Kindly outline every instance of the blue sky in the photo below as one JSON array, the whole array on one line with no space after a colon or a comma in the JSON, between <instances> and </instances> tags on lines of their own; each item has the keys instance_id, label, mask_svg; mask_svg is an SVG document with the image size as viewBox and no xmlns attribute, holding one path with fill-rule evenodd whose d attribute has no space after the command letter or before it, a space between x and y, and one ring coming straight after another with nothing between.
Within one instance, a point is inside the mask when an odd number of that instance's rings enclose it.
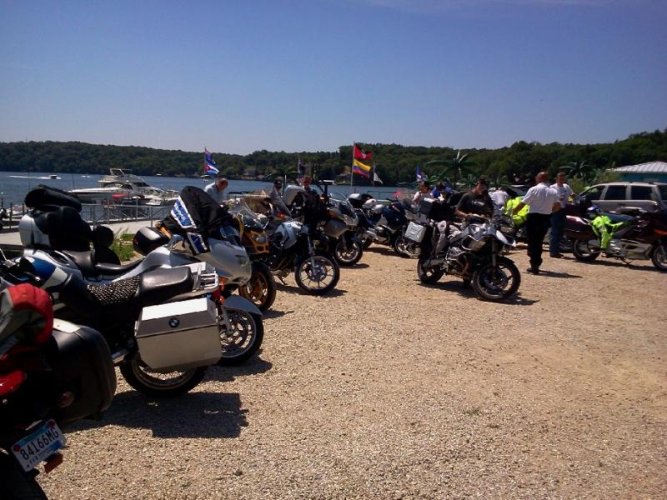
<instances>
[{"instance_id":1,"label":"blue sky","mask_svg":"<svg viewBox=\"0 0 667 500\"><path fill-rule=\"evenodd\" d=\"M519 141L578 143L612 142L634 133L667 128L667 2L663 0L257 0L182 1L156 0L74 1L0 0L0 141L48 140L146 146L155 148L247 154L255 150L286 151L332 151L354 142L469 148L499 148Z\"/></svg>"}]
</instances>

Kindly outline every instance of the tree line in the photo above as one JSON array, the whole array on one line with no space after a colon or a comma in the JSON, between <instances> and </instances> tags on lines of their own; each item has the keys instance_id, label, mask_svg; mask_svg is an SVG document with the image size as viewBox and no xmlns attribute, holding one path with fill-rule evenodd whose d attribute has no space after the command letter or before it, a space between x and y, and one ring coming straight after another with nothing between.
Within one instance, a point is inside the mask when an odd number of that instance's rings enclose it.
<instances>
[{"instance_id":1,"label":"tree line","mask_svg":"<svg viewBox=\"0 0 667 500\"><path fill-rule=\"evenodd\" d=\"M667 129L634 134L623 140L599 144L567 144L518 141L510 146L496 149L472 149L460 150L448 147L403 146L396 144L357 144L364 150L373 154L373 163L378 175L387 186L414 183L417 166L433 180L448 180L468 185L477 177L484 176L493 183L504 184L522 183L534 176L536 172L544 170L553 175L563 167L573 176L585 183L596 181L610 168L653 161L667 161ZM128 168L138 175L197 176L203 172L204 153L131 146L97 145L78 142L0 142L0 171L105 174L113 167ZM270 178L274 176L296 177L299 168L319 179L349 178L352 159L352 145L345 145L332 152L274 152L262 150L246 155L239 155L211 152L218 168L230 178ZM366 179L355 175L354 183L358 185L369 184Z\"/></svg>"}]
</instances>

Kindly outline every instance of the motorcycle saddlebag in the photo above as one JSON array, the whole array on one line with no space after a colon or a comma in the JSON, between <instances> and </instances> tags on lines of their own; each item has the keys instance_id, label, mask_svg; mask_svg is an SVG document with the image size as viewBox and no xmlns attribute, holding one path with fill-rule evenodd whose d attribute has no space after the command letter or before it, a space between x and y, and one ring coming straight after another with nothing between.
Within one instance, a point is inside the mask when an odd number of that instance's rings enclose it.
<instances>
[{"instance_id":1,"label":"motorcycle saddlebag","mask_svg":"<svg viewBox=\"0 0 667 500\"><path fill-rule=\"evenodd\" d=\"M222 355L222 351L217 321L217 312L214 302L203 297L194 299L167 303L143 308L135 327L135 334L142 361L154 370L170 371L210 365L218 361Z\"/></svg>"},{"instance_id":2,"label":"motorcycle saddlebag","mask_svg":"<svg viewBox=\"0 0 667 500\"><path fill-rule=\"evenodd\" d=\"M415 242L420 243L423 239L426 231L426 227L420 224L411 221L408 225L405 232L405 238Z\"/></svg>"},{"instance_id":3,"label":"motorcycle saddlebag","mask_svg":"<svg viewBox=\"0 0 667 500\"><path fill-rule=\"evenodd\" d=\"M425 198L421 200L419 208L419 213L424 215L428 218L437 222L445 220L452 220L454 216L454 208L448 203L431 198Z\"/></svg>"},{"instance_id":4,"label":"motorcycle saddlebag","mask_svg":"<svg viewBox=\"0 0 667 500\"><path fill-rule=\"evenodd\" d=\"M164 245L170 241L170 238L164 234L150 227L141 227L135 235L133 239L133 249L144 256L159 247Z\"/></svg>"},{"instance_id":5,"label":"motorcycle saddlebag","mask_svg":"<svg viewBox=\"0 0 667 500\"><path fill-rule=\"evenodd\" d=\"M52 382L60 392L69 391L74 395L72 404L59 409L56 418L58 422L64 424L85 418L99 418L100 414L109 407L116 389L116 376L109 348L103 336L97 331L91 328L70 323L58 319L54 320L53 342L47 354L50 364L53 369Z\"/></svg>"}]
</instances>

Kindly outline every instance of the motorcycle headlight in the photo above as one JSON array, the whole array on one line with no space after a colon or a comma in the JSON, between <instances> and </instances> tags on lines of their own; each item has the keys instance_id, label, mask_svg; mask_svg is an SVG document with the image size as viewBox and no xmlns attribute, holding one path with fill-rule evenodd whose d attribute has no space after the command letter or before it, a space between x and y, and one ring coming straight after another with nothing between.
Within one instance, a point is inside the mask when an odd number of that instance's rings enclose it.
<instances>
[{"instance_id":1,"label":"motorcycle headlight","mask_svg":"<svg viewBox=\"0 0 667 500\"><path fill-rule=\"evenodd\" d=\"M267 234L257 234L253 235L253 240L257 243L261 244L265 244L268 243L268 237L265 235Z\"/></svg>"}]
</instances>

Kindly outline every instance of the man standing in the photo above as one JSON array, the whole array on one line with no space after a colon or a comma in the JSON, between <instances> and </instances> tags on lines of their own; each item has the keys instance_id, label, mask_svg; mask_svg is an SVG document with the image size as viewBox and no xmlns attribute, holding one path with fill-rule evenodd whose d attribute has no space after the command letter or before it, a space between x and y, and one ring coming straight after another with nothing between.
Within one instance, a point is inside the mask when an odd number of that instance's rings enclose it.
<instances>
[{"instance_id":1,"label":"man standing","mask_svg":"<svg viewBox=\"0 0 667 500\"><path fill-rule=\"evenodd\" d=\"M493 202L496 208L501 210L504 208L507 201L510 197L506 190L501 185L496 185L495 189L490 195Z\"/></svg>"},{"instance_id":2,"label":"man standing","mask_svg":"<svg viewBox=\"0 0 667 500\"><path fill-rule=\"evenodd\" d=\"M430 195L431 187L429 182L425 180L419 182L418 191L414 195L412 200L412 204L419 206L422 200Z\"/></svg>"},{"instance_id":3,"label":"man standing","mask_svg":"<svg viewBox=\"0 0 667 500\"><path fill-rule=\"evenodd\" d=\"M568 204L570 197L575 193L566 182L566 175L563 171L557 173L556 182L550 186L558 192L558 201L561 209L551 214L551 220L550 256L553 258L561 258L560 247L560 241L562 236L566 218L566 213L564 210Z\"/></svg>"},{"instance_id":4,"label":"man standing","mask_svg":"<svg viewBox=\"0 0 667 500\"><path fill-rule=\"evenodd\" d=\"M223 174L219 173L216 176L215 181L205 186L204 191L208 194L220 204L222 204L224 200L224 191L228 185L228 181Z\"/></svg>"},{"instance_id":5,"label":"man standing","mask_svg":"<svg viewBox=\"0 0 667 500\"><path fill-rule=\"evenodd\" d=\"M291 218L291 213L289 209L282 198L282 190L283 184L281 179L277 178L273 183L273 187L270 194L270 198L273 208L274 215L281 212Z\"/></svg>"},{"instance_id":6,"label":"man standing","mask_svg":"<svg viewBox=\"0 0 667 500\"><path fill-rule=\"evenodd\" d=\"M525 205L529 205L529 211L526 222L527 240L527 251L530 261L530 267L527 271L533 274L539 274L542 261L542 248L543 242L550 225L552 213L556 211L560 208L558 201L558 191L547 184L548 176L546 172L539 172L536 177L536 185L530 188L519 204L514 208L513 213L518 213Z\"/></svg>"}]
</instances>

